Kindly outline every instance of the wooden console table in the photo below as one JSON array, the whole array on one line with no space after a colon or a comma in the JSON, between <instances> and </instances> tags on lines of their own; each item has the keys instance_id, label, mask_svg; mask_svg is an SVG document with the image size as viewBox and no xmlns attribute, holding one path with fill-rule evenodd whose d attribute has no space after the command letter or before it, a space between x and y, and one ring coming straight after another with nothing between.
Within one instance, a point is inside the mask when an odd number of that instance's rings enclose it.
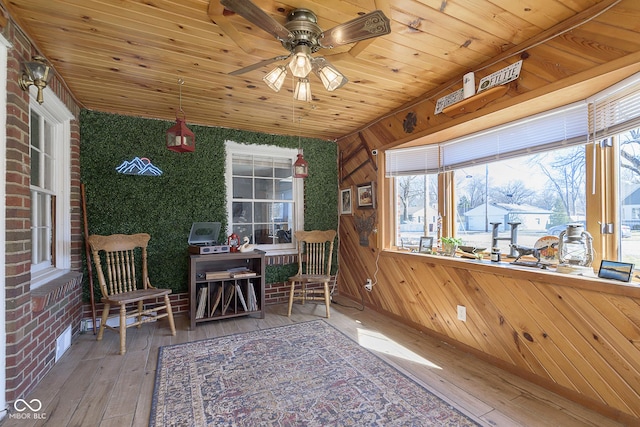
<instances>
[{"instance_id":1,"label":"wooden console table","mask_svg":"<svg viewBox=\"0 0 640 427\"><path fill-rule=\"evenodd\" d=\"M190 255L189 275L190 321L190 329L194 330L197 323L219 319L257 314L264 319L265 279L265 252L256 250L251 252L221 253L202 255Z\"/></svg>"}]
</instances>

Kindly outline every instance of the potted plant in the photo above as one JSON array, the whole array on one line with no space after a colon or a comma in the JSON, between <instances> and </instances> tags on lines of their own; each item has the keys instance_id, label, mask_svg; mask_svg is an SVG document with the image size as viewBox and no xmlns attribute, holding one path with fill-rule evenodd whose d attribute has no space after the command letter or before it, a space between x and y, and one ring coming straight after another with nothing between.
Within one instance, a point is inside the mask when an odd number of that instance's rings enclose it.
<instances>
[{"instance_id":1,"label":"potted plant","mask_svg":"<svg viewBox=\"0 0 640 427\"><path fill-rule=\"evenodd\" d=\"M447 256L454 256L456 250L458 246L462 244L462 240L460 238L444 236L440 239L441 241L443 254Z\"/></svg>"}]
</instances>

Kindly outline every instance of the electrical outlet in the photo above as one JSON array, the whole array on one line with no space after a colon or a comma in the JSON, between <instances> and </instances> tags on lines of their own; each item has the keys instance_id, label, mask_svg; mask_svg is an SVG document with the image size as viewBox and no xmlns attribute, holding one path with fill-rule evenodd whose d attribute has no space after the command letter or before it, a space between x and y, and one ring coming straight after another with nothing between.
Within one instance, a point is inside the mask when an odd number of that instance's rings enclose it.
<instances>
[{"instance_id":1,"label":"electrical outlet","mask_svg":"<svg viewBox=\"0 0 640 427\"><path fill-rule=\"evenodd\" d=\"M366 280L366 284L364 286L367 291L370 292L372 291L372 285L373 287L372 280L368 278Z\"/></svg>"},{"instance_id":2,"label":"electrical outlet","mask_svg":"<svg viewBox=\"0 0 640 427\"><path fill-rule=\"evenodd\" d=\"M457 308L457 316L458 320L465 321L466 321L466 307L464 306L458 305Z\"/></svg>"}]
</instances>

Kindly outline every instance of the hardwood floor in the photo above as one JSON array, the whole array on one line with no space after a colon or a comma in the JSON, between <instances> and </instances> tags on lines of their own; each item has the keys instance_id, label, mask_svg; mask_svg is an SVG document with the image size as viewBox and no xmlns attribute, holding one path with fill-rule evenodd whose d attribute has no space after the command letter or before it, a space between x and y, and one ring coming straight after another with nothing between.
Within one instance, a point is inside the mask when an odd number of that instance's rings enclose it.
<instances>
[{"instance_id":1,"label":"hardwood floor","mask_svg":"<svg viewBox=\"0 0 640 427\"><path fill-rule=\"evenodd\" d=\"M71 347L26 400L39 399L43 406L39 414L47 419L31 420L5 417L1 427L20 426L148 426L158 352L160 346L267 328L324 317L325 305L308 304L294 306L291 318L286 317L286 305L267 306L265 319L247 317L210 322L198 325L194 331L188 330L188 317L176 316L177 337L169 336L167 324L163 321L128 330L126 355L118 356L119 343L117 334L107 331L103 341L97 342L93 333L85 333L74 339ZM359 310L356 303L337 296L328 321L361 344L420 381L430 390L485 426L618 426L622 425L599 414L477 359L446 344L367 309Z\"/></svg>"}]
</instances>

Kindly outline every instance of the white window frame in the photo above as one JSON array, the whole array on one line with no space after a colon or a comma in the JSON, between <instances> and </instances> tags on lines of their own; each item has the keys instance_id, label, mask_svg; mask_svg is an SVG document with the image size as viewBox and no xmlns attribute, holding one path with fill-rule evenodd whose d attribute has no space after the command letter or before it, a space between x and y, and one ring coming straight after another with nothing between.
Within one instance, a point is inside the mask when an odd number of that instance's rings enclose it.
<instances>
[{"instance_id":1,"label":"white window frame","mask_svg":"<svg viewBox=\"0 0 640 427\"><path fill-rule=\"evenodd\" d=\"M51 280L68 272L71 267L71 142L71 129L70 122L74 117L63 102L47 87L44 94L44 102L41 106L36 100L37 91L33 85L30 89L30 108L48 122L51 127L53 142L53 149L54 165L52 194L56 196L55 226L56 234L55 249L56 253L55 264L43 263L31 266L31 289L36 288ZM37 188L31 187L32 191Z\"/></svg>"},{"instance_id":2,"label":"white window frame","mask_svg":"<svg viewBox=\"0 0 640 427\"><path fill-rule=\"evenodd\" d=\"M292 166L297 158L298 151L295 149L264 145L253 144L249 145L227 140L225 141L226 163L225 171L227 208L227 219L228 229L231 230L233 225L233 214L232 210L233 198L232 159L233 154L246 154L249 152L254 155L272 157L278 157L290 159ZM294 231L304 229L304 187L302 179L292 178L293 188L294 214L293 227ZM269 255L287 254L296 253L296 242L292 232L291 242L271 245L256 245L258 249L263 250Z\"/></svg>"},{"instance_id":3,"label":"white window frame","mask_svg":"<svg viewBox=\"0 0 640 427\"><path fill-rule=\"evenodd\" d=\"M7 172L6 166L7 132L7 73L8 69L7 52L11 45L4 36L0 34L0 104L5 106L0 113L0 176L5 177ZM0 420L4 419L7 413L6 396L6 305L5 298L0 298ZM0 198L3 202L0 213L0 259L6 260L6 185L2 185L0 191ZM2 295L6 295L6 270L5 261L0 264L0 291Z\"/></svg>"}]
</instances>

